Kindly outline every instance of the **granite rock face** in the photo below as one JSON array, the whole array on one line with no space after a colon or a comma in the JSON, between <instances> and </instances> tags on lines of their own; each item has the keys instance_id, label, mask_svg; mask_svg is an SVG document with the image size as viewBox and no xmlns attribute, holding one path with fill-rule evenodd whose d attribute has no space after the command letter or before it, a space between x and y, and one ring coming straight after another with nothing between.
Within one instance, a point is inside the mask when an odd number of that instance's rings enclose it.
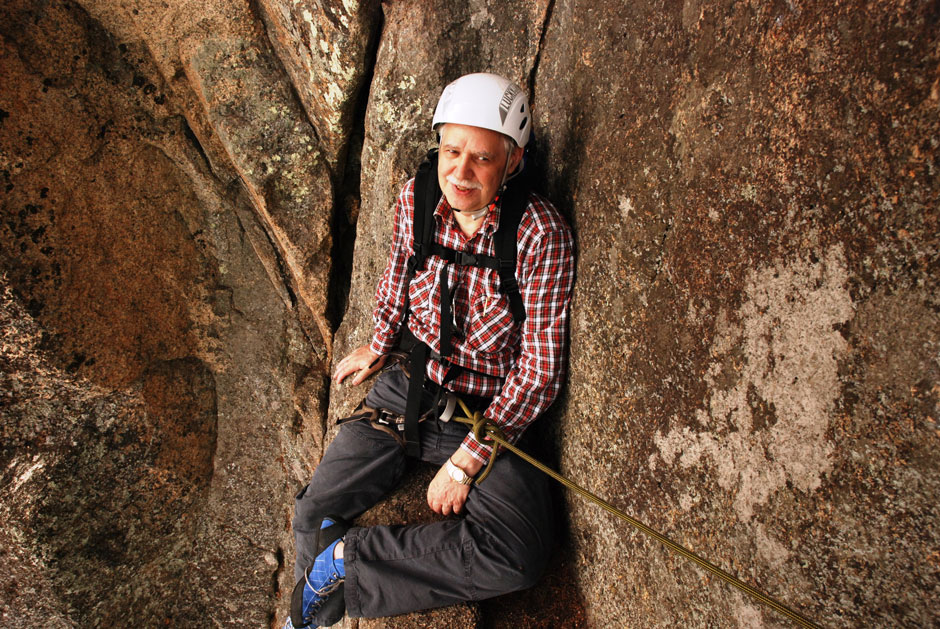
<instances>
[{"instance_id":1,"label":"granite rock face","mask_svg":"<svg viewBox=\"0 0 940 629\"><path fill-rule=\"evenodd\" d=\"M938 377L937 255L938 237L938 17L935 4L781 3L688 2L681 9L641 2L626 10L575 2L555 5L536 82L537 126L550 143L545 158L548 186L560 202L569 199L580 246L569 388L557 430L563 468L644 521L806 613L825 626L929 626L940 618L928 601L938 594L937 533L923 524L935 516ZM577 501L570 504L572 538L591 624L607 626L753 626L782 624L782 619Z\"/></svg>"},{"instance_id":2,"label":"granite rock face","mask_svg":"<svg viewBox=\"0 0 940 629\"><path fill-rule=\"evenodd\" d=\"M0 155L3 192L0 258L4 291L4 327L2 481L3 532L15 570L4 582L3 625L39 627L56 620L78 626L123 626L131 616L147 625L194 626L210 621L223 626L266 626L284 618L284 593L292 588L291 498L308 476L322 448L334 311L330 306L336 190L347 190L345 157L367 64L344 74L331 116L346 124L345 143L316 130L290 78L293 73L273 45L283 25L265 21L249 3L15 2L0 9L3 85L0 106ZM358 26L336 42L331 54L359 59L377 33L376 10L348 18Z\"/></svg>"},{"instance_id":3,"label":"granite rock face","mask_svg":"<svg viewBox=\"0 0 940 629\"><path fill-rule=\"evenodd\" d=\"M122 626L130 616L147 625L280 626L292 583L291 497L308 478L340 418L366 391L328 383L332 363L369 339L372 295L387 254L395 196L434 141L429 122L442 85L468 71L498 71L525 86L532 96L536 142L530 162L540 186L572 222L579 250L569 380L563 397L539 427L541 456L637 518L828 627L936 625L940 620L940 537L937 532L940 350L937 151L940 141L940 14L932 2L603 2L531 0L516 3L415 1L48 2L13 0L0 8L0 545L0 618L5 627ZM674 626L788 627L787 621L576 497L559 492L562 541L542 582L529 593L390 619L344 620L345 627ZM423 493L432 470L421 468L394 495L362 517L363 524L429 521Z\"/></svg>"}]
</instances>

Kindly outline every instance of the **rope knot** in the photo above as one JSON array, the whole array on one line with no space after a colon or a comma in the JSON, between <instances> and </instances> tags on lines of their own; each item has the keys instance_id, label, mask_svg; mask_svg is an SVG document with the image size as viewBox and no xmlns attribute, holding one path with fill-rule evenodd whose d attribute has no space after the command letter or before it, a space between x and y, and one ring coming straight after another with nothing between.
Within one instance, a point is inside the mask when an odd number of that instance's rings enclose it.
<instances>
[{"instance_id":1,"label":"rope knot","mask_svg":"<svg viewBox=\"0 0 940 629\"><path fill-rule=\"evenodd\" d=\"M477 411L472 414L472 430L475 438L479 443L495 444L496 440L492 437L505 440L505 435L497 425L490 419L485 418L482 411Z\"/></svg>"}]
</instances>

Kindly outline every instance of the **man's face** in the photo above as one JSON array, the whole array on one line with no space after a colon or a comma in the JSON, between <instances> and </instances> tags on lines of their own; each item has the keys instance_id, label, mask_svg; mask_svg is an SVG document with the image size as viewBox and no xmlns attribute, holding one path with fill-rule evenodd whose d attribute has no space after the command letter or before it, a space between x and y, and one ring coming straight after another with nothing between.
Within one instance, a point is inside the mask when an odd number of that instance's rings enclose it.
<instances>
[{"instance_id":1,"label":"man's face","mask_svg":"<svg viewBox=\"0 0 940 629\"><path fill-rule=\"evenodd\" d=\"M491 203L499 190L506 167L506 143L503 135L494 131L470 126L450 123L442 126L438 170L439 184L450 206L455 209L469 211L477 210ZM523 152L521 148L514 148L511 155L509 172L515 169Z\"/></svg>"}]
</instances>

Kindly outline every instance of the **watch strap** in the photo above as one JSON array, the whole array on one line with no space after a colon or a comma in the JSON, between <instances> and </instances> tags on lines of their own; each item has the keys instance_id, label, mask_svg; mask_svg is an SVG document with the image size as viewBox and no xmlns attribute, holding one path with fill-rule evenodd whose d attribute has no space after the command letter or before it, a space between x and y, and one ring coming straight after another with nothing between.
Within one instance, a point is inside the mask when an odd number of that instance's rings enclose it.
<instances>
[{"instance_id":1,"label":"watch strap","mask_svg":"<svg viewBox=\"0 0 940 629\"><path fill-rule=\"evenodd\" d=\"M464 485L469 485L474 482L474 478L457 466L456 466L449 458L445 464L445 467L450 478L454 481Z\"/></svg>"}]
</instances>

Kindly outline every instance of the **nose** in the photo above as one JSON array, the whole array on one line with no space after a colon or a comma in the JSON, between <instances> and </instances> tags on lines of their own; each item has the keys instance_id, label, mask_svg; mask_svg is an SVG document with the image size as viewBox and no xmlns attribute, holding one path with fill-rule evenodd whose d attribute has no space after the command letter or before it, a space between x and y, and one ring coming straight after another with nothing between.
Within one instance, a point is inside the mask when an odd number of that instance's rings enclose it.
<instances>
[{"instance_id":1,"label":"nose","mask_svg":"<svg viewBox=\"0 0 940 629\"><path fill-rule=\"evenodd\" d=\"M454 172L456 177L462 180L468 180L472 179L471 156L466 153L462 153L458 158L455 165Z\"/></svg>"}]
</instances>

